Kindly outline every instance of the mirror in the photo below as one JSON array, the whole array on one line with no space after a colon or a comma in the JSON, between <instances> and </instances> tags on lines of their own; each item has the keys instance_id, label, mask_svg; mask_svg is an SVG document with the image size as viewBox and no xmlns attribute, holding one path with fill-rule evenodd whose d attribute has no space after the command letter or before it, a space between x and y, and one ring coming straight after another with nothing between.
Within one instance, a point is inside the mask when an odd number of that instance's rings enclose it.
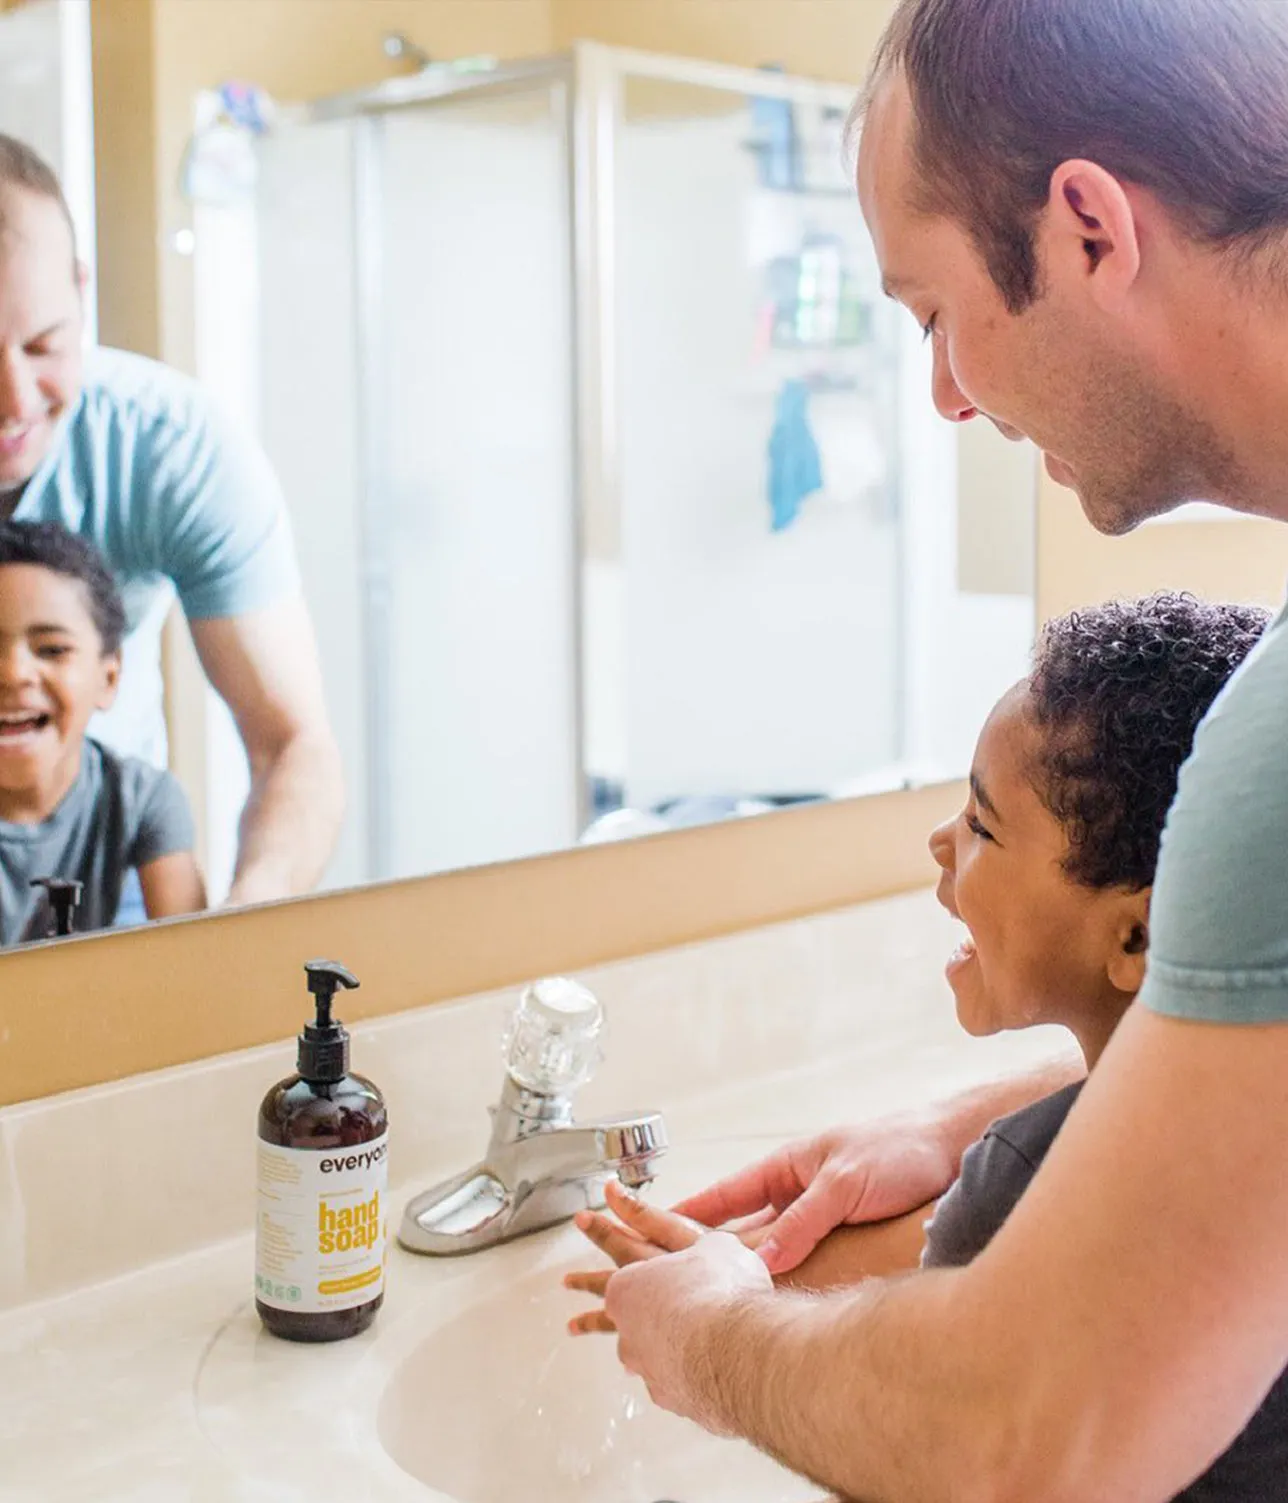
<instances>
[{"instance_id":1,"label":"mirror","mask_svg":"<svg viewBox=\"0 0 1288 1503\"><path fill-rule=\"evenodd\" d=\"M281 483L347 805L317 889L423 874L962 776L993 699L1024 670L1033 632L1034 455L977 423L956 430L934 414L920 330L884 297L842 149L853 86L585 44L534 61L422 67L365 90L262 113L258 96L201 94L184 173L190 219L165 252L191 261L194 362L201 385L258 437ZM211 902L230 893L250 778L241 732L197 667L170 664L170 723L197 727L171 761L196 812Z\"/></svg>"},{"instance_id":2,"label":"mirror","mask_svg":"<svg viewBox=\"0 0 1288 1503\"><path fill-rule=\"evenodd\" d=\"M350 813L326 882L341 885L521 857L571 844L961 776L992 699L1023 671L1033 629L1033 455L976 426L957 435L930 408L928 358L910 320L886 300L843 160L842 134L853 90L745 72L745 92L728 87L729 70L587 49L563 59L314 105L263 141L255 201L197 211L198 289L219 353L228 393L258 391L257 424L286 490L349 784ZM225 315L248 283L259 293L240 324ZM586 117L597 122L594 145L577 134Z\"/></svg>"}]
</instances>

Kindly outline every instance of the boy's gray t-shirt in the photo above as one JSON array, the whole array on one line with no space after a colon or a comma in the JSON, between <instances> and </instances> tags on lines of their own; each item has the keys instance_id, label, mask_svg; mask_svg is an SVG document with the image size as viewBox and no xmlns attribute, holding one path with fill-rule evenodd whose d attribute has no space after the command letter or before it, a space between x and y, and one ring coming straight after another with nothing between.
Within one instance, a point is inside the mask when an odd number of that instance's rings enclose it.
<instances>
[{"instance_id":1,"label":"boy's gray t-shirt","mask_svg":"<svg viewBox=\"0 0 1288 1503\"><path fill-rule=\"evenodd\" d=\"M1031 1182L1082 1088L1079 1082L998 1121L964 1154L960 1177L941 1200L927 1228L922 1267L962 1266L972 1261L999 1230ZM1288 1503L1288 1375L1279 1378L1244 1430L1207 1471L1176 1496L1176 1503Z\"/></svg>"},{"instance_id":2,"label":"boy's gray t-shirt","mask_svg":"<svg viewBox=\"0 0 1288 1503\"><path fill-rule=\"evenodd\" d=\"M118 756L88 736L84 742L77 780L50 817L36 826L0 821L0 943L5 946L46 937L53 923L45 891L30 886L32 878L45 877L80 880L83 890L76 923L77 932L109 927L116 915L125 873L166 855L193 849L194 827L186 797L174 776L137 758Z\"/></svg>"},{"instance_id":3,"label":"boy's gray t-shirt","mask_svg":"<svg viewBox=\"0 0 1288 1503\"><path fill-rule=\"evenodd\" d=\"M1288 611L1286 607L1218 698L1196 734L1193 752L1181 771L1178 792L1167 819L1151 902L1149 960L1140 1002L1156 1012L1177 1017L1240 1024L1288 1020L1288 883L1284 871L1288 842Z\"/></svg>"}]
</instances>

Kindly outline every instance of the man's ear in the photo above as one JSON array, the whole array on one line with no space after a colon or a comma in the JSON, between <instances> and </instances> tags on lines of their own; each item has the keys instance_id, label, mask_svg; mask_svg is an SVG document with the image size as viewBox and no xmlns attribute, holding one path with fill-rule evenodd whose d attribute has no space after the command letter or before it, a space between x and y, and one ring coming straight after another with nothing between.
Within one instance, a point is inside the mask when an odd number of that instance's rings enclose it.
<instances>
[{"instance_id":1,"label":"man's ear","mask_svg":"<svg viewBox=\"0 0 1288 1503\"><path fill-rule=\"evenodd\" d=\"M96 708L100 711L106 711L111 708L117 695L122 668L122 657L120 651L105 653L102 660L103 677L96 701Z\"/></svg>"},{"instance_id":2,"label":"man's ear","mask_svg":"<svg viewBox=\"0 0 1288 1503\"><path fill-rule=\"evenodd\" d=\"M1076 159L1063 162L1052 175L1043 234L1046 276L1082 286L1109 312L1118 308L1135 283L1141 268L1141 239L1137 212L1129 192L1118 178L1096 163Z\"/></svg>"},{"instance_id":3,"label":"man's ear","mask_svg":"<svg viewBox=\"0 0 1288 1503\"><path fill-rule=\"evenodd\" d=\"M1109 980L1116 990L1133 995L1140 990L1145 978L1151 887L1124 896L1115 915L1115 933L1107 967Z\"/></svg>"}]
</instances>

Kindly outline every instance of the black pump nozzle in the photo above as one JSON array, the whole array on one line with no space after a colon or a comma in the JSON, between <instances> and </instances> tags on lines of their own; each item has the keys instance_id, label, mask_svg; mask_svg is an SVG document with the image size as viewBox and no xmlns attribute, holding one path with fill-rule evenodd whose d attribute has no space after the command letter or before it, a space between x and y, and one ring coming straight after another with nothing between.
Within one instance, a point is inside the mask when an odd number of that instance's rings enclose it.
<instances>
[{"instance_id":1,"label":"black pump nozzle","mask_svg":"<svg viewBox=\"0 0 1288 1503\"><path fill-rule=\"evenodd\" d=\"M31 886L45 888L53 914L54 926L46 932L49 937L60 937L74 933L76 911L82 898L83 884L79 880L48 877L31 878Z\"/></svg>"},{"instance_id":2,"label":"black pump nozzle","mask_svg":"<svg viewBox=\"0 0 1288 1503\"><path fill-rule=\"evenodd\" d=\"M349 1060L349 1037L342 1024L332 1016L333 997L338 986L348 989L359 987L358 979L341 964L325 960L313 960L305 964L309 989L315 1000L315 1020L305 1025L298 1039L298 1074L311 1083L335 1083L347 1076Z\"/></svg>"}]
</instances>

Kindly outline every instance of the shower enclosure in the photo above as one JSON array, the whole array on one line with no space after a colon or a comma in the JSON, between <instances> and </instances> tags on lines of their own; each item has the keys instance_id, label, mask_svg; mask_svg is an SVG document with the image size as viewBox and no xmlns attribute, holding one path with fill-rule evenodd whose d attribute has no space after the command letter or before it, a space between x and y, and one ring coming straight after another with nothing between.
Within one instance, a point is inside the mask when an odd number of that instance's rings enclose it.
<instances>
[{"instance_id":1,"label":"shower enclosure","mask_svg":"<svg viewBox=\"0 0 1288 1503\"><path fill-rule=\"evenodd\" d=\"M416 874L555 849L577 841L596 816L624 804L671 823L959 773L998 673L977 693L935 682L931 645L946 633L1021 668L1031 620L1027 603L982 627L954 617L956 442L928 408L925 361L913 323L884 298L841 148L852 90L780 75L581 44L565 55L474 72L435 67L366 91L290 109L261 145L256 202L243 222L214 210L198 218L199 347L207 380L240 389L286 490L350 792L350 814L329 884Z\"/></svg>"}]
</instances>

